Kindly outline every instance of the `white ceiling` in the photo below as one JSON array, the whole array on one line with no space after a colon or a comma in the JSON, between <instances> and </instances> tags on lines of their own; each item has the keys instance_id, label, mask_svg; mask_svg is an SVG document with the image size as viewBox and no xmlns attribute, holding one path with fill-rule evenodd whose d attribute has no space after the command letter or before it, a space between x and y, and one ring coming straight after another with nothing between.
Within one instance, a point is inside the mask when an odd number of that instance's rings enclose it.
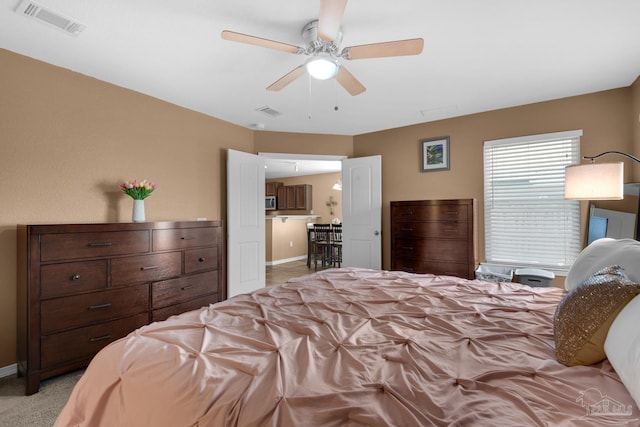
<instances>
[{"instance_id":1,"label":"white ceiling","mask_svg":"<svg viewBox=\"0 0 640 427\"><path fill-rule=\"evenodd\" d=\"M293 177L320 174L341 172L342 168L341 160L345 156L315 155L309 155L285 153L259 153L259 155L265 158L265 178L268 179Z\"/></svg>"},{"instance_id":2,"label":"white ceiling","mask_svg":"<svg viewBox=\"0 0 640 427\"><path fill-rule=\"evenodd\" d=\"M264 88L303 62L305 57L220 39L221 31L227 29L302 46L301 28L319 15L319 0L38 0L39 4L82 23L88 28L76 37L14 12L21 0L0 0L0 41L3 48L133 90L246 127L274 131L354 135L446 118L631 85L640 72L640 0L350 0L344 14L342 47L418 37L425 39L424 52L418 56L341 61L368 90L354 98L334 81L309 81L306 75L279 92L269 92ZM255 110L268 105L283 115L273 118Z\"/></svg>"}]
</instances>

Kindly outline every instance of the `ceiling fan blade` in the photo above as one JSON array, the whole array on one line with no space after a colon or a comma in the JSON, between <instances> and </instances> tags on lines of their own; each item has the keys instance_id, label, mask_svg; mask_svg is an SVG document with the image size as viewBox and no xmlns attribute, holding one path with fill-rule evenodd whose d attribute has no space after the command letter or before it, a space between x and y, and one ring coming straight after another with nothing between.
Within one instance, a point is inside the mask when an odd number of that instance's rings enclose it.
<instances>
[{"instance_id":1,"label":"ceiling fan blade","mask_svg":"<svg viewBox=\"0 0 640 427\"><path fill-rule=\"evenodd\" d=\"M419 54L423 51L424 41L421 37L413 39L395 41L353 46L344 48L341 54L342 57L349 60L358 59L400 56L415 55Z\"/></svg>"},{"instance_id":2,"label":"ceiling fan blade","mask_svg":"<svg viewBox=\"0 0 640 427\"><path fill-rule=\"evenodd\" d=\"M317 31L319 39L326 41L333 41L336 37L340 29L347 1L348 0L321 0Z\"/></svg>"},{"instance_id":3,"label":"ceiling fan blade","mask_svg":"<svg viewBox=\"0 0 640 427\"><path fill-rule=\"evenodd\" d=\"M267 48L274 49L296 54L300 53L304 50L300 47L293 45L262 38L232 31L224 30L221 35L223 39L243 43L254 45Z\"/></svg>"},{"instance_id":4,"label":"ceiling fan blade","mask_svg":"<svg viewBox=\"0 0 640 427\"><path fill-rule=\"evenodd\" d=\"M272 91L279 91L298 78L305 72L304 65L300 65L267 87L267 90Z\"/></svg>"},{"instance_id":5,"label":"ceiling fan blade","mask_svg":"<svg viewBox=\"0 0 640 427\"><path fill-rule=\"evenodd\" d=\"M366 89L347 69L342 66L340 66L339 70L336 76L337 82L342 86L353 96L357 95L365 91Z\"/></svg>"}]
</instances>

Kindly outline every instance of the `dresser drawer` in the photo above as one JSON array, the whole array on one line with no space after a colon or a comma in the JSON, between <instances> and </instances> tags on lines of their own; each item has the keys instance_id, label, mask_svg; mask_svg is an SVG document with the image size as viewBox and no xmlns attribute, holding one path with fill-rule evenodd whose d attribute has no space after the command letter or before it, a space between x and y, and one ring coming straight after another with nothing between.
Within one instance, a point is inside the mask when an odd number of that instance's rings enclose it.
<instances>
[{"instance_id":1,"label":"dresser drawer","mask_svg":"<svg viewBox=\"0 0 640 427\"><path fill-rule=\"evenodd\" d=\"M218 242L220 235L220 228L204 227L200 228L162 229L153 231L153 250L157 251L179 249L191 248L203 246L208 246Z\"/></svg>"},{"instance_id":2,"label":"dresser drawer","mask_svg":"<svg viewBox=\"0 0 640 427\"><path fill-rule=\"evenodd\" d=\"M218 271L212 271L210 272L202 273L154 283L152 285L152 308L154 309L178 303L206 294L218 293Z\"/></svg>"},{"instance_id":3,"label":"dresser drawer","mask_svg":"<svg viewBox=\"0 0 640 427\"><path fill-rule=\"evenodd\" d=\"M41 363L44 369L75 360L91 357L108 344L125 336L132 331L148 323L148 314L140 314L134 316L56 334L41 337L42 358Z\"/></svg>"},{"instance_id":4,"label":"dresser drawer","mask_svg":"<svg viewBox=\"0 0 640 427\"><path fill-rule=\"evenodd\" d=\"M414 205L392 206L392 221L468 221L468 210L467 206L454 204L441 204L437 205Z\"/></svg>"},{"instance_id":5,"label":"dresser drawer","mask_svg":"<svg viewBox=\"0 0 640 427\"><path fill-rule=\"evenodd\" d=\"M107 273L108 269L108 264L107 260L99 260L97 261L87 261L45 265L41 266L41 298L45 299L80 293L88 291L103 289L107 287L108 283Z\"/></svg>"},{"instance_id":6,"label":"dresser drawer","mask_svg":"<svg viewBox=\"0 0 640 427\"><path fill-rule=\"evenodd\" d=\"M111 282L113 287L135 283L156 281L181 275L181 269L182 257L180 252L165 253L146 255L114 259L111 262Z\"/></svg>"},{"instance_id":7,"label":"dresser drawer","mask_svg":"<svg viewBox=\"0 0 640 427\"><path fill-rule=\"evenodd\" d=\"M45 335L55 331L83 326L116 318L146 312L149 308L149 289L148 284L138 286L109 290L66 297L43 301L41 305L41 333Z\"/></svg>"},{"instance_id":8,"label":"dresser drawer","mask_svg":"<svg viewBox=\"0 0 640 427\"><path fill-rule=\"evenodd\" d=\"M436 240L432 239L426 240L396 239L393 243L393 249L396 257L405 258L422 258L431 260L468 262L468 256L469 246L467 240Z\"/></svg>"},{"instance_id":9,"label":"dresser drawer","mask_svg":"<svg viewBox=\"0 0 640 427\"><path fill-rule=\"evenodd\" d=\"M469 224L467 222L447 221L441 222L396 222L392 224L392 231L395 238L443 238L466 239L468 235Z\"/></svg>"},{"instance_id":10,"label":"dresser drawer","mask_svg":"<svg viewBox=\"0 0 640 427\"><path fill-rule=\"evenodd\" d=\"M185 251L185 273L187 274L200 271L219 268L218 261L219 249L217 246L208 248L194 249Z\"/></svg>"},{"instance_id":11,"label":"dresser drawer","mask_svg":"<svg viewBox=\"0 0 640 427\"><path fill-rule=\"evenodd\" d=\"M182 313L200 308L218 302L217 294L212 294L200 297L193 300L186 301L186 302L170 306L152 311L152 322L161 321L166 319L173 315L177 315Z\"/></svg>"},{"instance_id":12,"label":"dresser drawer","mask_svg":"<svg viewBox=\"0 0 640 427\"><path fill-rule=\"evenodd\" d=\"M71 259L101 257L149 252L150 248L149 231L141 231L86 232L79 232L60 234L42 234L41 239L41 261L45 262Z\"/></svg>"},{"instance_id":13,"label":"dresser drawer","mask_svg":"<svg viewBox=\"0 0 640 427\"><path fill-rule=\"evenodd\" d=\"M450 262L431 260L420 260L405 258L396 258L392 267L393 270L402 271L413 273L424 274L429 273L439 275L447 275L470 279L474 278L469 276L469 263Z\"/></svg>"}]
</instances>

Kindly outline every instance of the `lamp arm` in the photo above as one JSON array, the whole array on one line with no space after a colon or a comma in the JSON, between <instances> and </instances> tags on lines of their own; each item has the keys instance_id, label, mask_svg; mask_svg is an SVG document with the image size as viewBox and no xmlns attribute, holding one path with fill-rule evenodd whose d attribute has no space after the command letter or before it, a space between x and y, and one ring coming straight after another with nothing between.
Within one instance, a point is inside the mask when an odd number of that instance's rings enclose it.
<instances>
[{"instance_id":1,"label":"lamp arm","mask_svg":"<svg viewBox=\"0 0 640 427\"><path fill-rule=\"evenodd\" d=\"M583 159L587 159L592 161L592 162L597 158L610 154L615 154L623 156L628 158L636 162L640 163L640 159L636 157L622 152L616 151L607 151L594 156L583 156Z\"/></svg>"}]
</instances>

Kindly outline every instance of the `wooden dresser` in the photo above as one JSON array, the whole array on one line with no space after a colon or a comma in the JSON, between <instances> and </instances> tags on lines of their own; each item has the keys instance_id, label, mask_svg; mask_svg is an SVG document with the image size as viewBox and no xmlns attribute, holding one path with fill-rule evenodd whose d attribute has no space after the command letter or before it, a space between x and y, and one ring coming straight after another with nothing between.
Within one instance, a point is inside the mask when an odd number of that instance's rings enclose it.
<instances>
[{"instance_id":1,"label":"wooden dresser","mask_svg":"<svg viewBox=\"0 0 640 427\"><path fill-rule=\"evenodd\" d=\"M396 201L390 203L391 217L391 269L417 273L427 273L449 275L473 279L477 261L477 248L476 203L475 199Z\"/></svg>"},{"instance_id":2,"label":"wooden dresser","mask_svg":"<svg viewBox=\"0 0 640 427\"><path fill-rule=\"evenodd\" d=\"M223 257L223 232L221 220L178 222L27 225L18 225L18 374L26 377L26 395L37 393L41 380L86 366L93 356L109 343L148 323L223 300L226 296Z\"/></svg>"}]
</instances>

